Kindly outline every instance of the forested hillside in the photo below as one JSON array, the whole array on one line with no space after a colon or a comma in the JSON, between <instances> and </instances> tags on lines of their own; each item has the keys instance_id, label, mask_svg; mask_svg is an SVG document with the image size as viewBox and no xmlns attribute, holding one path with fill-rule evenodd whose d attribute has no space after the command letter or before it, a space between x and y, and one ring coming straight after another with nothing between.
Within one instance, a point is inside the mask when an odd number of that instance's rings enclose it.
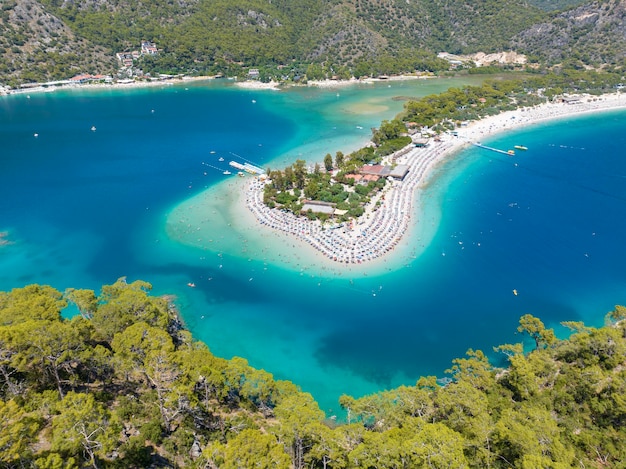
<instances>
[{"instance_id":1,"label":"forested hillside","mask_svg":"<svg viewBox=\"0 0 626 469\"><path fill-rule=\"evenodd\" d=\"M594 64L619 62L624 58L626 32L622 24L623 4L617 0L602 0L577 7L578 1L551 2L514 0L387 1L373 0L95 0L6 0L2 5L0 26L0 81L13 83L65 78L75 73L113 73L118 66L114 53L137 50L143 40L154 42L159 50L159 54L141 58L136 65L145 72L243 75L250 67L261 68L261 79L305 77L308 66L315 63L317 75L343 77L353 75L397 73L418 69L436 71L446 69L448 64L435 58L442 51L459 54L513 50L531 55L533 60L557 62L571 60ZM565 9L562 13L551 13L554 8Z\"/></svg>"},{"instance_id":2,"label":"forested hillside","mask_svg":"<svg viewBox=\"0 0 626 469\"><path fill-rule=\"evenodd\" d=\"M111 0L78 1L48 0L8 0L2 4L0 44L4 51L0 58L1 81L22 82L66 78L77 72L111 73L116 67L115 53L136 50L144 40L156 43L160 54L142 59L138 65L147 72L242 75L250 67L261 67L263 76L302 77L311 63L323 64L323 75L349 76L355 69L362 75L368 73L394 73L419 69L442 70L447 64L434 58L437 52L444 51L456 53L501 51L510 48L510 38L547 19L547 13L520 0L447 1L309 0L181 0L177 1Z\"/></svg>"},{"instance_id":3,"label":"forested hillside","mask_svg":"<svg viewBox=\"0 0 626 469\"><path fill-rule=\"evenodd\" d=\"M514 37L511 43L512 47L540 57L550 64L561 63L570 63L578 66L589 65L599 66L606 64L623 66L626 58L626 25L623 20L626 15L626 3L620 0L600 0L586 3L574 9L563 12L547 21L537 23Z\"/></svg>"},{"instance_id":4,"label":"forested hillside","mask_svg":"<svg viewBox=\"0 0 626 469\"><path fill-rule=\"evenodd\" d=\"M453 52L497 51L507 48L510 37L545 17L542 12L518 0L507 0L507 9L494 0L487 2L442 1L382 2L371 0L342 1L338 0L240 0L236 2L224 0L193 0L177 3L161 1L153 2L129 1L88 2L64 2L60 0L42 0L43 4L70 26L76 34L111 50L122 50L134 47L143 39L156 42L164 52L155 60L163 70L180 71L184 68L213 73L228 73L233 64L243 63L249 66L286 65L324 61L340 66L354 66L361 60L371 61L386 56L423 54L427 50L431 56L442 50Z\"/></svg>"},{"instance_id":5,"label":"forested hillside","mask_svg":"<svg viewBox=\"0 0 626 469\"><path fill-rule=\"evenodd\" d=\"M357 399L345 395L339 400L346 413L345 423L326 418L310 395L299 391L291 382L275 381L269 373L250 368L243 359L224 360L213 356L206 346L194 341L180 325L169 299L150 296L148 282L119 280L99 292L71 289L63 293L47 286L32 285L0 294L0 466L7 468L151 467L258 468L525 468L618 467L626 460L626 349L625 308L618 307L606 317L610 324L597 330L578 323L565 323L574 333L569 340L560 340L536 318L528 314L521 318L518 331L530 340L532 350L524 355L521 344L506 344L495 349L508 359L508 368L495 368L481 351L469 351L466 357L453 360L447 381L425 376L412 385ZM76 316L67 320L60 314L70 304L75 306Z\"/></svg>"},{"instance_id":6,"label":"forested hillside","mask_svg":"<svg viewBox=\"0 0 626 469\"><path fill-rule=\"evenodd\" d=\"M5 0L0 3L0 84L5 83L16 77L23 82L32 82L47 79L62 79L83 71L94 73L98 72L111 73L116 70L117 64L114 56L108 48L93 43L75 34L68 25L52 14L38 2L34 0Z\"/></svg>"},{"instance_id":7,"label":"forested hillside","mask_svg":"<svg viewBox=\"0 0 626 469\"><path fill-rule=\"evenodd\" d=\"M548 11L555 11L564 10L569 8L578 6L582 4L586 3L585 0L530 0L529 3L541 9Z\"/></svg>"}]
</instances>

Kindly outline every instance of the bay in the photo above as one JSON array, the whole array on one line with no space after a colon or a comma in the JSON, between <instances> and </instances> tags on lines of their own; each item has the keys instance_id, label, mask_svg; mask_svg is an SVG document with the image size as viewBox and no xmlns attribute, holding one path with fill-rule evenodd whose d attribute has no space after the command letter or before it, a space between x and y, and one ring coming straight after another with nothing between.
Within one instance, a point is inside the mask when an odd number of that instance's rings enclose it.
<instances>
[{"instance_id":1,"label":"bay","mask_svg":"<svg viewBox=\"0 0 626 469\"><path fill-rule=\"evenodd\" d=\"M201 339L220 357L242 356L281 379L290 379L314 396L329 414L338 413L337 398L343 393L357 396L415 381L420 375L439 375L470 347L490 352L492 345L523 340L514 332L520 316L530 312L564 333L558 322L578 319L597 326L615 303L624 303L624 264L626 253L620 235L624 221L626 162L622 132L626 114L622 112L596 114L537 125L493 137L488 143L505 148L521 143L530 149L511 158L470 148L439 169L423 196L426 203L420 222L432 223L436 231L423 254L397 271L358 278L312 275L279 265L224 253L220 256L167 238L164 227L172 207L224 181L227 162L237 154L261 165L279 165L300 158L321 160L325 153L356 148L369 138L370 128L400 111L403 102L393 97L431 94L461 82L419 81L327 89L297 89L279 92L247 90L216 84L196 83L147 89L71 91L6 97L0 100L0 229L13 244L0 247L0 289L5 290L36 282L63 288L97 288L122 276L152 282L156 294L176 293L182 316L196 338Z\"/></svg>"}]
</instances>

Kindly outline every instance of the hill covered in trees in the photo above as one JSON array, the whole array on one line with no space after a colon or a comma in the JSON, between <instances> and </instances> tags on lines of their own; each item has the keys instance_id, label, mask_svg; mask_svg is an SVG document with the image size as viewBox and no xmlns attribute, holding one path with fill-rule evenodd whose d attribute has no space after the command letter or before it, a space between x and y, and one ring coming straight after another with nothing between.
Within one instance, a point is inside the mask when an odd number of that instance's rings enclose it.
<instances>
[{"instance_id":1,"label":"hill covered in trees","mask_svg":"<svg viewBox=\"0 0 626 469\"><path fill-rule=\"evenodd\" d=\"M0 294L0 466L8 468L149 467L257 468L526 468L619 467L626 458L626 349L625 308L619 306L607 316L608 325L598 329L579 323L563 323L574 332L569 340L559 340L538 318L525 314L518 329L532 343L532 350L525 354L521 343L497 347L509 363L505 368L493 366L482 351L468 351L467 356L453 361L446 380L422 377L415 384L356 399L345 395L339 400L347 415L345 423L327 419L314 400L290 382L274 380L269 373L249 367L244 359L223 360L214 356L206 346L191 339L178 320L170 299L153 297L148 282L118 280L115 284L103 286L101 292L71 289L62 293L48 286L33 285ZM62 315L70 303L77 313L69 320Z\"/></svg>"},{"instance_id":2,"label":"hill covered in trees","mask_svg":"<svg viewBox=\"0 0 626 469\"><path fill-rule=\"evenodd\" d=\"M524 50L528 54L535 55L548 63L568 63L577 64L581 69L583 64L597 66L608 64L623 67L626 56L626 26L623 19L626 14L626 4L618 0L601 0L603 1L587 2L575 8L551 16L549 20L537 23L515 36L511 42L512 48Z\"/></svg>"},{"instance_id":3,"label":"hill covered in trees","mask_svg":"<svg viewBox=\"0 0 626 469\"><path fill-rule=\"evenodd\" d=\"M109 48L97 45L74 33L66 23L51 13L40 3L34 0L5 0L0 5L0 83L29 82L67 78L82 71L94 73L98 71L113 72L117 67L116 59Z\"/></svg>"},{"instance_id":4,"label":"hill covered in trees","mask_svg":"<svg viewBox=\"0 0 626 469\"><path fill-rule=\"evenodd\" d=\"M399 73L416 70L447 70L447 62L437 59L436 54L442 51L459 54L513 50L530 55L533 61L553 63L569 60L597 65L601 63L621 63L626 53L624 45L626 34L622 24L623 4L616 0L550 2L513 0L475 0L383 2L376 0L153 0L99 0L95 1L33 0L6 0L0 13L0 81L16 83L66 78L76 73L112 73L118 68L114 53L138 49L142 41L156 42L160 54L142 58L138 64L144 72L243 75L251 67L260 68L262 79L319 75L339 77ZM321 68L307 69L312 63ZM552 11L556 5L565 10Z\"/></svg>"}]
</instances>

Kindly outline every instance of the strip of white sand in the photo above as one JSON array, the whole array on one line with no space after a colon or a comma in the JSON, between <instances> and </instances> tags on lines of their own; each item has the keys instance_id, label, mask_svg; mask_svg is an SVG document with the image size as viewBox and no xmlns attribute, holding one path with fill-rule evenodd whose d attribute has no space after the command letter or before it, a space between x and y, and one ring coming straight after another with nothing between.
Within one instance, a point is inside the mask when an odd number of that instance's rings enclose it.
<instances>
[{"instance_id":1,"label":"strip of white sand","mask_svg":"<svg viewBox=\"0 0 626 469\"><path fill-rule=\"evenodd\" d=\"M408 147L395 156L395 162L409 165L409 172L403 181L391 182L384 190L384 197L376 198L366 212L355 224L332 229L322 227L318 221L312 221L277 210L267 208L262 202L263 183L256 177L235 178L211 188L174 210L170 215L167 228L169 236L180 241L212 252L259 260L289 269L324 276L354 276L375 275L400 268L427 247L437 227L422 220L422 202L423 188L436 167L471 142L477 142L493 134L550 119L556 119L587 112L602 111L626 107L626 97L616 93L596 97L584 96L574 103L552 103L506 112L474 122L458 130L458 136L444 135L440 141L425 148Z\"/></svg>"},{"instance_id":2,"label":"strip of white sand","mask_svg":"<svg viewBox=\"0 0 626 469\"><path fill-rule=\"evenodd\" d=\"M68 83L51 85L44 83L31 87L15 89L0 89L0 96L4 95L25 94L32 94L44 92L49 92L57 90L78 90L93 89L97 90L106 89L130 89L168 86L190 82L196 82L207 81L217 79L213 76L181 76L183 77L156 79L158 80L136 80L107 82L103 83L99 82L77 83Z\"/></svg>"},{"instance_id":3,"label":"strip of white sand","mask_svg":"<svg viewBox=\"0 0 626 469\"><path fill-rule=\"evenodd\" d=\"M424 74L415 74L413 75L404 75L390 76L386 78L351 78L347 80L330 79L318 80L309 80L304 83L305 86L309 86L321 88L336 88L349 86L357 84L370 84L387 81L398 81L420 79L436 78L436 75ZM242 88L256 90L280 90L282 86L301 86L303 84L287 82L284 83L272 81L266 83L256 80L246 80L242 81L235 81L235 85Z\"/></svg>"}]
</instances>

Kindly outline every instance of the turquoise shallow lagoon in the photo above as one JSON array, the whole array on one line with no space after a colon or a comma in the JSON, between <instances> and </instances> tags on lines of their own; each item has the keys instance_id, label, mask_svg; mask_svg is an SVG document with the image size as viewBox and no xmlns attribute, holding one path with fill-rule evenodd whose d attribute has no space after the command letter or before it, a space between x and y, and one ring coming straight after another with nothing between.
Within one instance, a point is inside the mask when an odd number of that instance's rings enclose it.
<instances>
[{"instance_id":1,"label":"turquoise shallow lagoon","mask_svg":"<svg viewBox=\"0 0 626 469\"><path fill-rule=\"evenodd\" d=\"M422 374L442 375L453 359L472 347L490 351L492 346L522 339L514 334L519 316L532 312L553 327L563 320L581 320L598 325L615 303L625 303L626 255L622 239L626 210L625 112L602 113L533 126L493 137L488 143L505 149L521 143L530 149L511 158L473 148L466 150L438 170L425 193L421 223L431 224L433 235L421 256L407 258L395 271L354 277L299 269L292 259L264 259L264 246L228 231L230 211L210 213L194 248L167 234L168 217L177 206L221 185L236 184L221 173L235 154L267 167L300 158L321 160L326 152L348 151L368 140L369 128L400 111L403 102L392 98L433 93L462 82L432 80L370 85L333 89L296 89L282 92L242 90L231 86L197 83L149 89L73 91L0 98L0 229L13 244L0 247L0 289L5 290L35 282L65 287L97 288L122 276L150 281L158 293L175 293L187 326L220 357L242 356L280 378L292 380L318 399L323 409L333 414L341 393L360 395L404 383L412 384ZM214 207L228 207L227 191L215 190ZM182 230L193 230L195 220L180 218Z\"/></svg>"}]
</instances>

